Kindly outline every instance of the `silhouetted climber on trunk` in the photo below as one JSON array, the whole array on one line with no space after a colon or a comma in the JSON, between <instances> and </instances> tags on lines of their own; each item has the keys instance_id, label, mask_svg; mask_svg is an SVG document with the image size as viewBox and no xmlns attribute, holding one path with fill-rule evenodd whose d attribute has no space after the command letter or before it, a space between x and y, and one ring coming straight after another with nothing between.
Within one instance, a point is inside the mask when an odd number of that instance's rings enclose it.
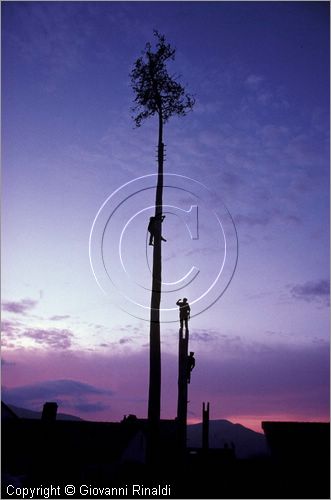
<instances>
[{"instance_id":1,"label":"silhouetted climber on trunk","mask_svg":"<svg viewBox=\"0 0 331 500\"><path fill-rule=\"evenodd\" d=\"M156 232L157 226L158 221L162 221L160 222L162 223L165 217L165 215L161 215L163 216L155 217L156 216L150 217L148 228L148 230L150 234L149 245L153 245ZM161 235L161 240L166 242L166 238L165 240Z\"/></svg>"},{"instance_id":2,"label":"silhouetted climber on trunk","mask_svg":"<svg viewBox=\"0 0 331 500\"><path fill-rule=\"evenodd\" d=\"M195 363L194 352L190 352L190 354L187 358L187 382L190 383L191 377L191 373L195 366Z\"/></svg>"},{"instance_id":3,"label":"silhouetted climber on trunk","mask_svg":"<svg viewBox=\"0 0 331 500\"><path fill-rule=\"evenodd\" d=\"M180 309L180 327L181 331L183 328L183 324L185 321L185 328L187 332L188 330L188 321L190 318L190 307L188 301L187 303L187 298L183 298L183 299L182 303L180 299L176 302L176 305L178 305Z\"/></svg>"}]
</instances>

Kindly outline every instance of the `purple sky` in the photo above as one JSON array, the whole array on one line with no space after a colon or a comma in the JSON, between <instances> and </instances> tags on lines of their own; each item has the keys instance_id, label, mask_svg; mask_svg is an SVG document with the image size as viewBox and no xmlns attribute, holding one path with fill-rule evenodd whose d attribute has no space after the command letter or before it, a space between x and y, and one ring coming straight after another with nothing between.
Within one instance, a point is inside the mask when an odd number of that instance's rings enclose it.
<instances>
[{"instance_id":1,"label":"purple sky","mask_svg":"<svg viewBox=\"0 0 331 500\"><path fill-rule=\"evenodd\" d=\"M329 420L329 3L299 2L2 2L2 361L3 399L7 402L38 410L46 399L59 401L60 409L90 419L117 420L129 412L145 418L147 413L149 323L126 313L114 304L114 299L127 310L125 296L101 291L90 268L89 240L93 222L101 206L114 191L138 177L156 173L157 120L153 118L136 130L131 119L132 94L128 73L156 28L178 49L171 69L196 97L196 109L185 118L172 118L165 128L166 172L192 178L212 192L209 198L202 187L199 205L199 239L191 239L180 218L184 213L190 232L196 229L188 211L195 203L194 196L178 189L165 189L164 203L178 206L182 214L169 211L162 228L168 241L163 245L163 279L173 283L194 267L201 271L194 281L176 292L164 293L162 306L172 308L179 297L187 296L192 304L190 348L196 353L197 364L190 387L190 420L200 420L202 401L211 401L211 418L227 418L260 430L261 419ZM105 263L120 293L132 293L136 302L148 305L150 277L146 260L146 227L155 192L148 188L117 211L105 232ZM177 323L162 323L162 417L174 418L176 410L177 360ZM224 251L224 243L208 210L213 209L219 215L226 233L227 257L220 286L225 287L237 258L235 239L224 204L234 220L239 243L238 264L229 288L213 306L201 313L199 295L212 284ZM122 256L129 274L124 280L116 261L120 233L128 222L122 243ZM212 301L215 288L204 296L204 305ZM91 253L99 249L100 226ZM191 181L180 180L188 191ZM101 283L111 283L104 272ZM101 215L109 217L107 203ZM131 306L135 316L140 306Z\"/></svg>"}]
</instances>

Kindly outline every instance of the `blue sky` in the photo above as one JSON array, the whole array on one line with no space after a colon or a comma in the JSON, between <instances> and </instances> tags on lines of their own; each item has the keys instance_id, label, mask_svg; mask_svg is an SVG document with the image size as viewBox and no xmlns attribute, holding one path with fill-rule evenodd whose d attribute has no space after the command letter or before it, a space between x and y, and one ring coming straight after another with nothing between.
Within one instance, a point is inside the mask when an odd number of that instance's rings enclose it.
<instances>
[{"instance_id":1,"label":"blue sky","mask_svg":"<svg viewBox=\"0 0 331 500\"><path fill-rule=\"evenodd\" d=\"M224 217L224 204L232 216L238 236L238 264L229 287L214 306L191 320L191 345L197 356L197 368L191 388L191 419L199 418L201 401L210 399L215 417L228 417L255 426L263 418L326 418L328 411L329 261L329 3L320 2L2 2L2 214L3 373L4 386L21 394L25 385L42 384L42 389L63 377L63 359L71 360L64 373L71 393L63 399L67 405L74 392L70 380L94 386L105 394L87 392L87 401L77 403L80 409L99 396L92 418L117 419L127 408L144 417L146 410L148 363L148 323L122 312L97 286L89 263L89 240L92 224L102 204L117 189L136 178L156 173L157 121L152 118L136 130L130 117L133 100L129 76L133 64L157 28L177 50L172 69L196 98L195 110L184 118L172 118L165 128L166 172L192 178L213 192L208 202ZM214 221L201 209L201 236L199 242L188 239L171 213L164 222L164 280L176 280L178 271L198 265L204 286L213 280L215 263L222 249L216 245ZM177 331L176 324L163 324L163 416L172 416L175 410ZM135 263L145 255L146 222L142 214L129 228L124 256L131 272L148 284L149 273ZM139 384L123 374L120 361L128 358L141 375ZM197 282L181 292L193 301L201 285ZM116 227L120 230L134 208L129 205ZM154 196L151 188L139 207L152 205ZM318 367L312 388L305 375ZM26 406L41 405L40 399L23 400ZM311 392L318 395L315 407L311 408ZM230 245L230 274L235 248ZM92 374L91 365L106 367ZM288 395L289 378L296 382ZM172 193L167 192L164 199L170 204ZM25 360L35 359L34 370ZM182 199L185 208L194 200ZM261 378L266 381L264 389L259 386ZM49 367L40 372L37 365Z\"/></svg>"}]
</instances>

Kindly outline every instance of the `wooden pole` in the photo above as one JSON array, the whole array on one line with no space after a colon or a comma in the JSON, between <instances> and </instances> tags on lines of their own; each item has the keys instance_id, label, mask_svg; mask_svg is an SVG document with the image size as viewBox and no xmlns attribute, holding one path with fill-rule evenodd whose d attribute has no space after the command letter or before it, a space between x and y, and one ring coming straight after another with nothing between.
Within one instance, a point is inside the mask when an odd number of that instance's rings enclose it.
<instances>
[{"instance_id":1,"label":"wooden pole","mask_svg":"<svg viewBox=\"0 0 331 500\"><path fill-rule=\"evenodd\" d=\"M187 369L188 352L189 334L189 330L179 329L179 353L178 376L178 395L177 412L178 434L178 443L181 454L185 454L187 442L187 406L188 392Z\"/></svg>"}]
</instances>

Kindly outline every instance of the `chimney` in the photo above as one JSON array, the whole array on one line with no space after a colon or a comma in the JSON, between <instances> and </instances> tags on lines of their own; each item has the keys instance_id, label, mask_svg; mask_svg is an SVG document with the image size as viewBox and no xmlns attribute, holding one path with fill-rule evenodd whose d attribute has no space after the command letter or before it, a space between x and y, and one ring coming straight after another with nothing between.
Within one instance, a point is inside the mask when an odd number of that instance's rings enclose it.
<instances>
[{"instance_id":1,"label":"chimney","mask_svg":"<svg viewBox=\"0 0 331 500\"><path fill-rule=\"evenodd\" d=\"M46 402L43 407L43 410L41 420L45 422L52 422L56 421L57 412L58 406L56 402Z\"/></svg>"},{"instance_id":2,"label":"chimney","mask_svg":"<svg viewBox=\"0 0 331 500\"><path fill-rule=\"evenodd\" d=\"M203 401L202 418L202 449L204 450L208 450L209 448L209 402L208 402L207 407Z\"/></svg>"}]
</instances>

